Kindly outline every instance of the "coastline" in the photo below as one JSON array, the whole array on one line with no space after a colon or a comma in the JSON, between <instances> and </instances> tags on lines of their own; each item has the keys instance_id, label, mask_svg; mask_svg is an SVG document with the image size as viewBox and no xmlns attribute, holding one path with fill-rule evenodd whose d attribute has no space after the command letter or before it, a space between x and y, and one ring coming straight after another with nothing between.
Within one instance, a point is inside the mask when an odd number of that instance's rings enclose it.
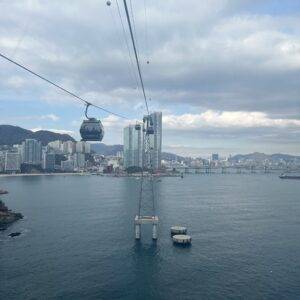
<instances>
[{"instance_id":1,"label":"coastline","mask_svg":"<svg viewBox=\"0 0 300 300\"><path fill-rule=\"evenodd\" d=\"M21 213L17 213L10 210L8 208L2 200L0 200L0 231L4 231L5 230L12 224L18 220L23 219L23 215Z\"/></svg>"},{"instance_id":2,"label":"coastline","mask_svg":"<svg viewBox=\"0 0 300 300\"><path fill-rule=\"evenodd\" d=\"M14 177L25 177L44 176L89 176L93 175L96 176L120 178L123 177L140 178L141 174L140 173L134 174L109 174L111 173L106 174L100 173L101 174L89 173L38 173L34 174L0 174L0 180L1 178ZM157 177L180 177L180 175L178 174L161 174L158 176L154 176ZM143 174L147 177L149 175Z\"/></svg>"},{"instance_id":3,"label":"coastline","mask_svg":"<svg viewBox=\"0 0 300 300\"><path fill-rule=\"evenodd\" d=\"M16 177L39 176L64 176L68 175L79 176L87 176L92 175L89 173L38 173L34 174L0 174L0 178L3 177Z\"/></svg>"}]
</instances>

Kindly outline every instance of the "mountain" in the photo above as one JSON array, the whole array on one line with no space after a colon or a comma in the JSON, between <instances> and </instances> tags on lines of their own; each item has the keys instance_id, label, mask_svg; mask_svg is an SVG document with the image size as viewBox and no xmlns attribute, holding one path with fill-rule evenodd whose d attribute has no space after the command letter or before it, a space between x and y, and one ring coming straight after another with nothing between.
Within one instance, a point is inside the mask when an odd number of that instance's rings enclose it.
<instances>
[{"instance_id":1,"label":"mountain","mask_svg":"<svg viewBox=\"0 0 300 300\"><path fill-rule=\"evenodd\" d=\"M184 161L185 159L185 157L179 156L175 154L166 152L162 152L162 159L168 161Z\"/></svg>"},{"instance_id":2,"label":"mountain","mask_svg":"<svg viewBox=\"0 0 300 300\"><path fill-rule=\"evenodd\" d=\"M71 136L67 134L63 134L55 133L50 131L42 130L34 132L30 130L24 129L20 127L16 126L8 125L0 125L0 145L9 145L20 144L26 139L35 139L41 141L42 145L46 145L50 142L55 140L68 141L75 141Z\"/></svg>"},{"instance_id":3,"label":"mountain","mask_svg":"<svg viewBox=\"0 0 300 300\"><path fill-rule=\"evenodd\" d=\"M253 152L255 153L245 154L237 154L231 157L230 160L232 161L249 160L254 160L258 161L268 159L268 155L264 154L265 153Z\"/></svg>"},{"instance_id":4,"label":"mountain","mask_svg":"<svg viewBox=\"0 0 300 300\"><path fill-rule=\"evenodd\" d=\"M297 156L285 154L280 154L280 153L268 155L263 153L255 152L254 153L246 154L245 155L239 154L233 156L228 160L232 161L236 161L234 162L247 160L262 161L266 160L275 161L283 160L286 161L294 161L295 159L300 160L300 156Z\"/></svg>"},{"instance_id":5,"label":"mountain","mask_svg":"<svg viewBox=\"0 0 300 300\"><path fill-rule=\"evenodd\" d=\"M282 160L280 159L287 161L296 160L294 159L300 160L300 156L297 156L285 154L275 153L277 154L274 154L270 155L273 161L274 160Z\"/></svg>"}]
</instances>

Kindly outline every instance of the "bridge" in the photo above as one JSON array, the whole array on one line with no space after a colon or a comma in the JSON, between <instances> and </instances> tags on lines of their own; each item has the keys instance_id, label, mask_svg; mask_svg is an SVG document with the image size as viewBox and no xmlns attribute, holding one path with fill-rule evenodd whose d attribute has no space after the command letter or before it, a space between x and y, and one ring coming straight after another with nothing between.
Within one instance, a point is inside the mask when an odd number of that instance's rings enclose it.
<instances>
[{"instance_id":1,"label":"bridge","mask_svg":"<svg viewBox=\"0 0 300 300\"><path fill-rule=\"evenodd\" d=\"M247 165L229 166L218 166L220 167L205 165L204 166L198 167L179 167L172 169L177 172L187 174L234 174L257 173L282 173L295 172L299 171L300 173L300 166L296 167L290 167L282 168L267 166L256 166L252 165L252 166Z\"/></svg>"}]
</instances>

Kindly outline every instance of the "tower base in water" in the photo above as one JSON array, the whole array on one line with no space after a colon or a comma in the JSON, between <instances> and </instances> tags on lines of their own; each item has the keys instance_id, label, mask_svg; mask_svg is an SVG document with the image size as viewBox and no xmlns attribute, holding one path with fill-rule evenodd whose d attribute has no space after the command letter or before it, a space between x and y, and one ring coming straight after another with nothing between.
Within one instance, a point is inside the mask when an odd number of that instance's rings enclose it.
<instances>
[{"instance_id":1,"label":"tower base in water","mask_svg":"<svg viewBox=\"0 0 300 300\"><path fill-rule=\"evenodd\" d=\"M137 239L137 240L141 238L141 225L144 224L152 224L152 239L156 240L157 238L157 230L158 220L159 222L158 216L140 216L136 215L135 218L134 222L135 226L135 239Z\"/></svg>"}]
</instances>

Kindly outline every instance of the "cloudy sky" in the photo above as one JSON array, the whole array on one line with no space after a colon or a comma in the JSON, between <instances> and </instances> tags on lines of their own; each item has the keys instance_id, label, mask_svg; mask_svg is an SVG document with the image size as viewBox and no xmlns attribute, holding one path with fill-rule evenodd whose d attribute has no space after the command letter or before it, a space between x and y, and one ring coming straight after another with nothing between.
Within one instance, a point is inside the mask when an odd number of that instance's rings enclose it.
<instances>
[{"instance_id":1,"label":"cloudy sky","mask_svg":"<svg viewBox=\"0 0 300 300\"><path fill-rule=\"evenodd\" d=\"M269 153L281 152L300 155L300 1L236 0L155 0L132 0L132 10L135 23L135 31L144 79L151 110L163 111L163 149L180 154L196 156L209 156L213 151L224 155L257 151ZM36 1L0 0L0 52L25 65L92 102L126 116L131 120L141 119L145 110L141 92L136 83L136 70L132 67L115 1L108 7L105 0L65 1ZM78 130L85 111L83 105L74 99L0 58L0 124L11 124L34 130L43 129L69 133L79 140ZM103 142L109 144L122 143L122 128L129 122L92 108L90 113L102 119L106 130ZM121 0L118 1L125 26L124 11ZM130 35L126 31L127 43Z\"/></svg>"}]
</instances>

